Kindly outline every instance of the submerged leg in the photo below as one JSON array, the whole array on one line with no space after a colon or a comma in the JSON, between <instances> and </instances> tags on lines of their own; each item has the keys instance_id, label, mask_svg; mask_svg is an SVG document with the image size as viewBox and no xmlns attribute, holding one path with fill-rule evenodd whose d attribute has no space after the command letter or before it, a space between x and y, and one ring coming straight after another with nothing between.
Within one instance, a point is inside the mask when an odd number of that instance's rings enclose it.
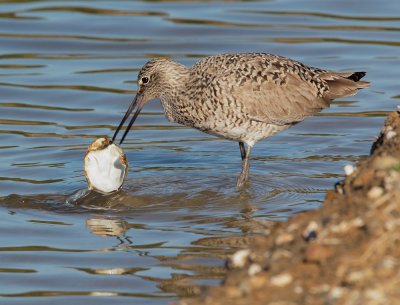
<instances>
[{"instance_id":1,"label":"submerged leg","mask_svg":"<svg viewBox=\"0 0 400 305\"><path fill-rule=\"evenodd\" d=\"M249 168L250 156L252 147L250 146L248 146L247 151L244 155L244 159L243 157L242 148L243 145L243 149L245 152L244 145L242 142L239 142L243 144L241 145L240 145L242 156L242 171L237 180L237 187L239 188L241 187L247 182L249 173Z\"/></svg>"}]
</instances>

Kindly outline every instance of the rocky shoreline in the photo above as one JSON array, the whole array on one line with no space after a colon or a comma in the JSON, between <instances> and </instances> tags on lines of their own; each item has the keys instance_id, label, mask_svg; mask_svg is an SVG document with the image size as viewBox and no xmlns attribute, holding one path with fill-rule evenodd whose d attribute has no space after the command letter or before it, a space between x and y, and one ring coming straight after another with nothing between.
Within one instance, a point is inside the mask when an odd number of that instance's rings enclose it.
<instances>
[{"instance_id":1,"label":"rocky shoreline","mask_svg":"<svg viewBox=\"0 0 400 305\"><path fill-rule=\"evenodd\" d=\"M217 304L244 305L268 305L297 305L310 304L317 305L340 304L357 305L400 304L400 148L400 112L393 112L388 117L379 137L373 143L370 156L354 166L350 165L345 167L346 177L344 181L338 183L334 190L328 191L324 203L319 209L299 214L283 223L276 223L263 234L255 237L248 248L236 252L227 262L227 275L221 286L209 288L198 297L179 301L181 305Z\"/></svg>"}]
</instances>

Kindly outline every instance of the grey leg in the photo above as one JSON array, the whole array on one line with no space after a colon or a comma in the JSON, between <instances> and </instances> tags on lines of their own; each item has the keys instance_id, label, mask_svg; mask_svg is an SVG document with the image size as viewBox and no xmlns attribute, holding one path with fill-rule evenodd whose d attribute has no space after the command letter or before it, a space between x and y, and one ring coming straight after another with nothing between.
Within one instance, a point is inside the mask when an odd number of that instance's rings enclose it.
<instances>
[{"instance_id":1,"label":"grey leg","mask_svg":"<svg viewBox=\"0 0 400 305\"><path fill-rule=\"evenodd\" d=\"M246 156L246 150L243 142L239 142L239 144L241 155L242 160L244 160Z\"/></svg>"},{"instance_id":2,"label":"grey leg","mask_svg":"<svg viewBox=\"0 0 400 305\"><path fill-rule=\"evenodd\" d=\"M247 152L242 160L242 171L237 180L237 187L239 188L241 187L247 182L249 173L249 166L251 150L252 148L249 146L248 145ZM243 148L244 150L244 146L243 144Z\"/></svg>"}]
</instances>

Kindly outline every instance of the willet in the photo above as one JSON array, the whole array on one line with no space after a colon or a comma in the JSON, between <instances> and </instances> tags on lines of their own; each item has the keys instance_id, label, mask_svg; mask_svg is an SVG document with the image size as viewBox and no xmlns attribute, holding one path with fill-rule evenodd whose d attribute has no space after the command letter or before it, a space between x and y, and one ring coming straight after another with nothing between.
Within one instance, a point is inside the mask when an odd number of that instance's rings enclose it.
<instances>
[{"instance_id":1,"label":"willet","mask_svg":"<svg viewBox=\"0 0 400 305\"><path fill-rule=\"evenodd\" d=\"M113 142L123 125L135 108L136 110L120 142L122 143L143 107L148 101L159 98L169 121L195 128L212 135L239 142L242 161L242 171L237 180L237 187L242 186L248 178L251 149L258 141L290 127L313 115L322 109L328 107L331 101L336 98L354 95L360 89L368 87L369 83L359 80L367 74L363 72L337 72L311 67L285 57L261 53L243 53L241 54L224 54L207 57L199 61L190 68L168 59L160 58L153 59L146 63L138 74L138 89L135 97L114 134Z\"/></svg>"}]
</instances>

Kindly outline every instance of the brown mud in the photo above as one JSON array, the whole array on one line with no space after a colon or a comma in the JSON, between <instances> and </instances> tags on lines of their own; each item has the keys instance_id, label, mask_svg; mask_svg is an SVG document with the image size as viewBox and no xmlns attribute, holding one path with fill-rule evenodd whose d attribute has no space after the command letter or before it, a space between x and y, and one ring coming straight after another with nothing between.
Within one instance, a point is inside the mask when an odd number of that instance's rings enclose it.
<instances>
[{"instance_id":1,"label":"brown mud","mask_svg":"<svg viewBox=\"0 0 400 305\"><path fill-rule=\"evenodd\" d=\"M370 156L354 166L350 165L345 167L346 179L335 186L335 190L328 191L323 205L318 209L297 215L285 222L274 224L265 228L264 233L254 237L247 249L237 251L227 262L227 275L221 286L209 288L195 298L181 300L180 305L218 304L243 305L299 305L307 304L318 305L341 304L357 305L400 304L400 112L394 112L389 115L379 136L372 145Z\"/></svg>"}]
</instances>

